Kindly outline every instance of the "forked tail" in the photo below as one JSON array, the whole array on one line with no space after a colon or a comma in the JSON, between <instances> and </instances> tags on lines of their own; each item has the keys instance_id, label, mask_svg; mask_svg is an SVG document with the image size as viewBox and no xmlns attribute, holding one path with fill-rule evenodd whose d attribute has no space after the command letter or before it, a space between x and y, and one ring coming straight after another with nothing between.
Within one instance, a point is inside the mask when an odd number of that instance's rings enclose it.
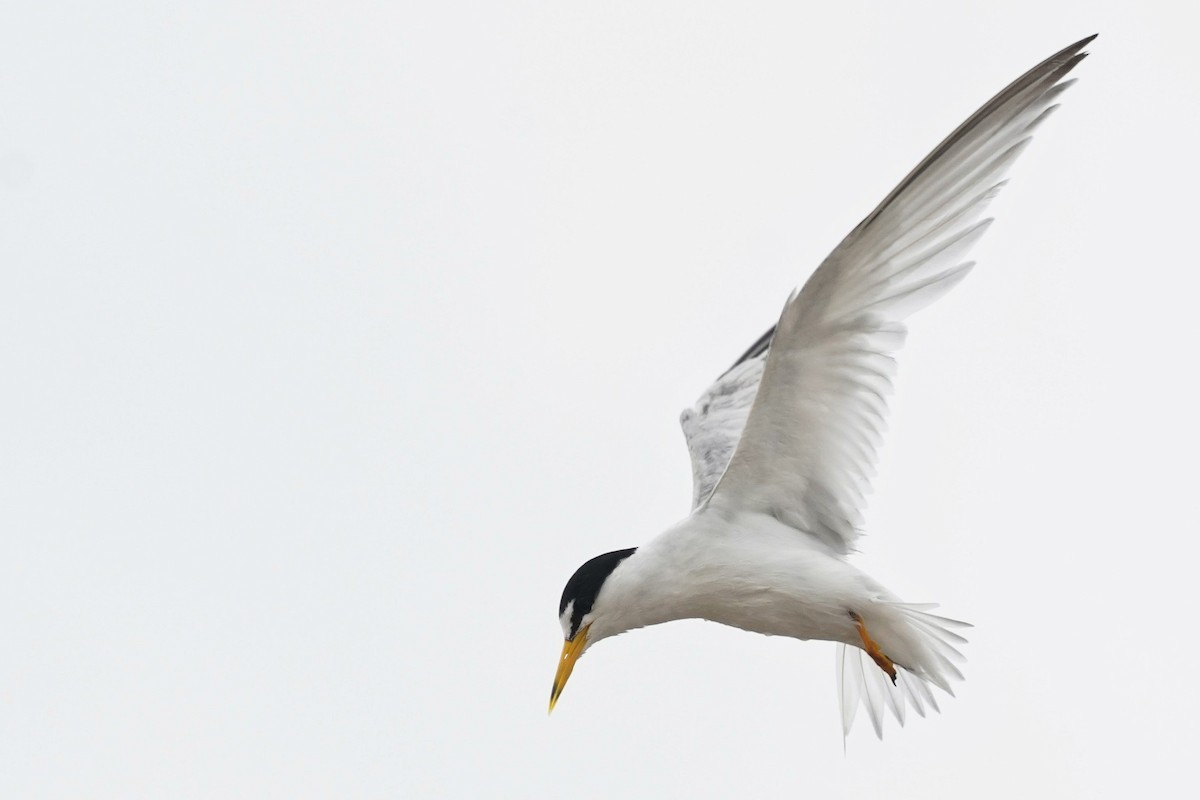
<instances>
[{"instance_id":1,"label":"forked tail","mask_svg":"<svg viewBox=\"0 0 1200 800\"><path fill-rule=\"evenodd\" d=\"M865 706L877 736L881 738L886 707L903 727L909 705L923 718L927 708L940 711L930 684L953 696L950 680L963 680L963 675L954 663L966 660L956 647L967 640L953 629L970 628L969 624L928 613L937 605L896 603L885 604L893 612L892 636L895 647L883 646L896 668L895 683L864 649L839 643L837 653L837 677L844 736L849 733L860 704Z\"/></svg>"}]
</instances>

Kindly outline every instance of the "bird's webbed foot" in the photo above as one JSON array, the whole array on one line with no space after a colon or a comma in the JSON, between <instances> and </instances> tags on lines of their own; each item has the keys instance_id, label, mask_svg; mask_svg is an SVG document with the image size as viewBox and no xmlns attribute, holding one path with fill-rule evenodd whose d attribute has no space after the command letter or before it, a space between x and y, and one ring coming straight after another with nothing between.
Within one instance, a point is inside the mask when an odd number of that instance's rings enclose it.
<instances>
[{"instance_id":1,"label":"bird's webbed foot","mask_svg":"<svg viewBox=\"0 0 1200 800\"><path fill-rule=\"evenodd\" d=\"M849 615L854 621L863 645L863 649L890 678L894 686L897 680L897 673L893 662L870 636L861 616L854 611L850 611Z\"/></svg>"}]
</instances>

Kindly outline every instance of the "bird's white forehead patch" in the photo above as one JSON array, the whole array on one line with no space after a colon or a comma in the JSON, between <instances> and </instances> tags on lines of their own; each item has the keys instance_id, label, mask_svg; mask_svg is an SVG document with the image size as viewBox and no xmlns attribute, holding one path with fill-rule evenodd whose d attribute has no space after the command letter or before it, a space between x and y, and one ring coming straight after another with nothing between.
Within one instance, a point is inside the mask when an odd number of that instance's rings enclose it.
<instances>
[{"instance_id":1,"label":"bird's white forehead patch","mask_svg":"<svg viewBox=\"0 0 1200 800\"><path fill-rule=\"evenodd\" d=\"M567 604L560 615L560 624L564 633L564 639L569 639L571 634L571 629L573 613L575 601L572 599Z\"/></svg>"}]
</instances>

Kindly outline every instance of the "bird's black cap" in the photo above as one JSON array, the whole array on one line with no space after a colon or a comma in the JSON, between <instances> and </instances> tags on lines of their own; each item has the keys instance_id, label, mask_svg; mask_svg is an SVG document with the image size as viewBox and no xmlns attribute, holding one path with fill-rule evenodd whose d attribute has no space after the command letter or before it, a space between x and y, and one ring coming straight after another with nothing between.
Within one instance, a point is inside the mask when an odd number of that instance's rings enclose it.
<instances>
[{"instance_id":1,"label":"bird's black cap","mask_svg":"<svg viewBox=\"0 0 1200 800\"><path fill-rule=\"evenodd\" d=\"M599 555L586 562L576 570L565 586L560 603L559 612L560 617L573 600L569 640L573 640L578 631L584 616L590 612L603 584L620 562L634 553L637 548L628 548Z\"/></svg>"}]
</instances>

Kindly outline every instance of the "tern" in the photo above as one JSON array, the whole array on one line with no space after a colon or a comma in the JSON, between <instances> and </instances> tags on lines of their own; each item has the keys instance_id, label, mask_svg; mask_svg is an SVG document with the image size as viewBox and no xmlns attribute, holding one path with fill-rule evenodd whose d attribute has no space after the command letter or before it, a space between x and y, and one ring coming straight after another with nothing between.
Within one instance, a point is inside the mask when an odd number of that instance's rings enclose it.
<instances>
[{"instance_id":1,"label":"tern","mask_svg":"<svg viewBox=\"0 0 1200 800\"><path fill-rule=\"evenodd\" d=\"M625 631L681 619L700 618L757 633L837 642L837 670L843 735L848 734L861 703L879 737L887 708L902 726L908 706L921 715L938 707L931 686L953 695L950 680L959 680L963 623L931 613L932 605L906 603L847 560L859 537L894 373L894 356L905 340L904 319L959 284L975 264L966 257L993 222L983 214L1005 183L1007 173L1073 80L1064 79L1084 57L1091 35L1036 65L990 100L938 145L832 252L787 301L777 322L680 415L694 473L691 514L643 546L605 553L585 562L567 582L558 607L564 641L549 699L552 712L579 657L595 643Z\"/></svg>"}]
</instances>

